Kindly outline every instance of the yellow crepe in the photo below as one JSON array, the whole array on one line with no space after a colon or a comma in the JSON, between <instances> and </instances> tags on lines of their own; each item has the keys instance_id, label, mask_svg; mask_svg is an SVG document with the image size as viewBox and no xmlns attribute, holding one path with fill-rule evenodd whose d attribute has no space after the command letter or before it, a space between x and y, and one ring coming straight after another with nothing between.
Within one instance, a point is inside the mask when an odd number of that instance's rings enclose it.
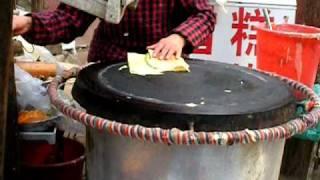
<instances>
[{"instance_id":1,"label":"yellow crepe","mask_svg":"<svg viewBox=\"0 0 320 180\"><path fill-rule=\"evenodd\" d=\"M143 54L133 53L128 53L128 60L129 70L131 74L135 74L144 76L145 75L158 75L163 74L158 70L153 68L146 63L146 61L147 55Z\"/></svg>"},{"instance_id":2,"label":"yellow crepe","mask_svg":"<svg viewBox=\"0 0 320 180\"><path fill-rule=\"evenodd\" d=\"M185 62L183 58L176 59L170 60L161 60L156 58L152 58L151 56L152 52L150 52L146 54L128 53L128 60L129 70L131 74L144 75L160 75L164 72L170 71L175 72L190 72L189 67L189 65Z\"/></svg>"}]
</instances>

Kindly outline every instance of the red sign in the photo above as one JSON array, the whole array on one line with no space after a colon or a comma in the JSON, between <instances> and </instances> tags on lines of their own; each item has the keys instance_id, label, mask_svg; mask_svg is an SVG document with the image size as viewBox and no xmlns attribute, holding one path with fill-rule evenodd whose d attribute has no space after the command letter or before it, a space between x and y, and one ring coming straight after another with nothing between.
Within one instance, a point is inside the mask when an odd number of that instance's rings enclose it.
<instances>
[{"instance_id":1,"label":"red sign","mask_svg":"<svg viewBox=\"0 0 320 180\"><path fill-rule=\"evenodd\" d=\"M196 48L193 52L195 54L202 54L211 55L212 53L212 46L213 42L212 35L209 35L204 43Z\"/></svg>"},{"instance_id":2,"label":"red sign","mask_svg":"<svg viewBox=\"0 0 320 180\"><path fill-rule=\"evenodd\" d=\"M232 29L236 29L236 33L234 35L231 39L231 44L236 46L236 56L242 56L243 51L243 43L244 39L249 41L247 47L244 47L245 49L245 54L249 56L253 52L255 56L256 54L256 30L254 26L258 23L261 23L266 22L261 9L255 9L254 14L253 14L244 10L246 9L242 7L240 7L238 11L239 12L233 12L232 14L232 18L233 22L232 25ZM274 22L274 17L271 17L271 22Z\"/></svg>"}]
</instances>

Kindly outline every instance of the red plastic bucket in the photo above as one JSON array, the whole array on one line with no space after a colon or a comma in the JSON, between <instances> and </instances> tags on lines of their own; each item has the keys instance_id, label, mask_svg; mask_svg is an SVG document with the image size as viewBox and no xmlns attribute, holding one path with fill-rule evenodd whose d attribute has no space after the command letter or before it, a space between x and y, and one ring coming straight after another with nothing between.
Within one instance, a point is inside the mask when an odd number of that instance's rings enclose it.
<instances>
[{"instance_id":1,"label":"red plastic bucket","mask_svg":"<svg viewBox=\"0 0 320 180\"><path fill-rule=\"evenodd\" d=\"M21 144L21 175L20 180L83 180L83 166L85 158L85 150L84 146L80 143L76 141L68 139L64 139L64 141L62 144L62 148L60 149L55 145L48 144L47 142L33 141L23 141ZM57 157L59 153L61 157Z\"/></svg>"},{"instance_id":2,"label":"red plastic bucket","mask_svg":"<svg viewBox=\"0 0 320 180\"><path fill-rule=\"evenodd\" d=\"M257 68L263 70L276 73L280 75L294 79L312 88L315 81L320 58L320 29L318 28L307 26L291 24L282 24L278 25L273 25L273 30L269 30L264 26L257 27Z\"/></svg>"}]
</instances>

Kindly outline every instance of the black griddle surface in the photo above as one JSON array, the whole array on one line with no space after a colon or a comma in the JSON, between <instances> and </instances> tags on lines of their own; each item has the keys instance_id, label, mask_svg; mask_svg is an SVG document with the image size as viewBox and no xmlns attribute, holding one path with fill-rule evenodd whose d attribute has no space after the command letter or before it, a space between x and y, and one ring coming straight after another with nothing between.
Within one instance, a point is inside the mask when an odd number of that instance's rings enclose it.
<instances>
[{"instance_id":1,"label":"black griddle surface","mask_svg":"<svg viewBox=\"0 0 320 180\"><path fill-rule=\"evenodd\" d=\"M87 76L81 78L92 85L87 84L90 90L95 94L103 98L126 102L135 106L148 110L152 110L182 114L207 115L231 115L246 114L258 112L263 112L279 108L293 101L291 93L287 86L279 80L242 67L222 63L203 61L189 61L191 73L176 73L168 72L163 75L154 75L142 76L130 74L127 69L118 70L126 63L117 64L106 67L99 65L94 65L89 67L81 73Z\"/></svg>"},{"instance_id":2,"label":"black griddle surface","mask_svg":"<svg viewBox=\"0 0 320 180\"><path fill-rule=\"evenodd\" d=\"M72 90L73 97L90 113L102 117L120 122L133 125L137 124L148 127L175 128L185 130L190 129L190 123L195 131L230 131L248 129L256 129L267 128L282 124L289 121L295 113L295 106L294 99L288 87L279 80L245 68L237 66L214 62L195 60L190 60L191 73L166 73L162 75L139 76L130 74L127 69L118 70L126 63L112 65L104 64L95 64L84 69L80 72Z\"/></svg>"}]
</instances>

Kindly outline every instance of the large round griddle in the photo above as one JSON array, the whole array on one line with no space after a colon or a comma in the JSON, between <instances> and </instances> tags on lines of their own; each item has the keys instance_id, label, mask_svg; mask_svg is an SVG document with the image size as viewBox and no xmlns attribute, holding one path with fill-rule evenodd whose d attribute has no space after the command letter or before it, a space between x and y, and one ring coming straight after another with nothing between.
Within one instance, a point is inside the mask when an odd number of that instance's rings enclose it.
<instances>
[{"instance_id":1,"label":"large round griddle","mask_svg":"<svg viewBox=\"0 0 320 180\"><path fill-rule=\"evenodd\" d=\"M191 71L190 73L175 73L169 72L162 75L154 75L142 76L130 74L128 69L121 69L124 63L107 66L100 64L90 66L81 72L75 84L73 94L80 103L82 105L92 113L109 118L113 118L121 122L133 124L135 123L147 126L159 126L167 128L175 127L187 129L190 124L194 124L195 128L199 130L234 130L246 128L256 129L281 124L289 120L289 116L293 114L293 98L291 93L287 86L279 80L242 67L222 63L203 61L188 61Z\"/></svg>"}]
</instances>

